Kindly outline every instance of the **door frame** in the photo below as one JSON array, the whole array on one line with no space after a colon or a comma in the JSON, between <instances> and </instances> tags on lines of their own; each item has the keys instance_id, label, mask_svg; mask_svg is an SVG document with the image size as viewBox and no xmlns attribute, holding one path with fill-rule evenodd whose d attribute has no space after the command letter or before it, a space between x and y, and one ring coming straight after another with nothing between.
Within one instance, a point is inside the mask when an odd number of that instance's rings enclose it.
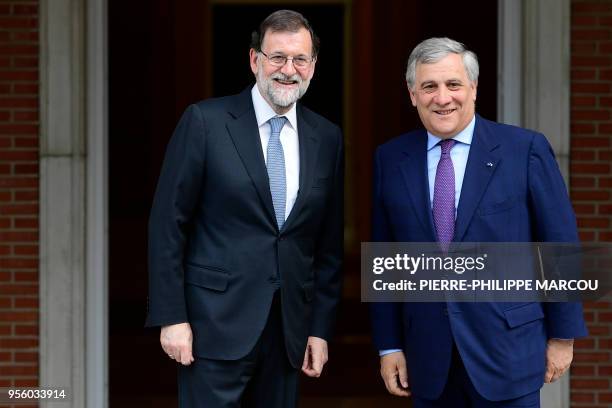
<instances>
[{"instance_id":1,"label":"door frame","mask_svg":"<svg viewBox=\"0 0 612 408\"><path fill-rule=\"evenodd\" d=\"M40 321L39 384L65 389L70 398L64 402L41 402L40 406L104 408L108 406L108 147L107 82L107 0L56 0L40 2L40 190Z\"/></svg>"},{"instance_id":2,"label":"door frame","mask_svg":"<svg viewBox=\"0 0 612 408\"><path fill-rule=\"evenodd\" d=\"M41 111L40 164L40 384L67 388L72 396L70 401L52 406L102 408L108 407L108 88L107 0L54 0L52 8L47 1L40 1L40 107ZM570 0L498 0L499 9L498 56L498 120L536 129L546 134L556 152L562 172L567 182L569 159L569 70ZM555 384L545 386L542 395L543 407L569 407L569 374Z\"/></svg>"},{"instance_id":3,"label":"door frame","mask_svg":"<svg viewBox=\"0 0 612 408\"><path fill-rule=\"evenodd\" d=\"M570 0L498 0L498 121L537 130L545 135L553 147L562 175L569 186L570 114L569 102L570 94ZM551 384L545 384L541 392L541 408L570 408L570 372L568 371L561 379Z\"/></svg>"}]
</instances>

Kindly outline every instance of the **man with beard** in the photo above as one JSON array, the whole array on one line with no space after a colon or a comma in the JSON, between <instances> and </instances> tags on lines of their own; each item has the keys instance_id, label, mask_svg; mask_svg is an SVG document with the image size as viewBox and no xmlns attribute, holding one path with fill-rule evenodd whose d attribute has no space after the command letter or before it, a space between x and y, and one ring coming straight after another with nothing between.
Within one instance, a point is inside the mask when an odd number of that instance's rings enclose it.
<instances>
[{"instance_id":1,"label":"man with beard","mask_svg":"<svg viewBox=\"0 0 612 408\"><path fill-rule=\"evenodd\" d=\"M249 61L257 83L238 95L203 101L189 107L181 119L168 146L153 204L149 225L149 269L150 273L148 326L161 326L160 344L168 357L179 363L179 407L291 407L296 405L298 369L312 377L319 377L327 360L327 346L340 293L340 268L343 251L343 160L341 131L337 126L297 103L306 90L314 73L318 48L318 40L307 20L297 12L282 10L268 16L253 35Z\"/></svg>"}]
</instances>

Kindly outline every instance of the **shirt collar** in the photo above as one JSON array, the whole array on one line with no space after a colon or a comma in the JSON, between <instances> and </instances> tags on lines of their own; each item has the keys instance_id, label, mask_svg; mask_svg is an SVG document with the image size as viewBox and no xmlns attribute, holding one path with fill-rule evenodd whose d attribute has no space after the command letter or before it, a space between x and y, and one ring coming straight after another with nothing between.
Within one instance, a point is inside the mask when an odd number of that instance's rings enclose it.
<instances>
[{"instance_id":1,"label":"shirt collar","mask_svg":"<svg viewBox=\"0 0 612 408\"><path fill-rule=\"evenodd\" d=\"M274 117L279 116L285 116L288 120L288 122L294 130L297 130L297 124L296 103L293 104L289 111L282 115L277 114L263 97L260 92L256 83L253 87L251 92L253 104L257 121L258 127L260 127Z\"/></svg>"},{"instance_id":2,"label":"shirt collar","mask_svg":"<svg viewBox=\"0 0 612 408\"><path fill-rule=\"evenodd\" d=\"M475 126L475 121L476 117L474 116L468 125L461 131L450 139L469 145L471 144L473 138L473 134ZM428 151L438 144L441 140L443 139L439 137L432 134L428 130L427 134L428 138L427 149Z\"/></svg>"}]
</instances>

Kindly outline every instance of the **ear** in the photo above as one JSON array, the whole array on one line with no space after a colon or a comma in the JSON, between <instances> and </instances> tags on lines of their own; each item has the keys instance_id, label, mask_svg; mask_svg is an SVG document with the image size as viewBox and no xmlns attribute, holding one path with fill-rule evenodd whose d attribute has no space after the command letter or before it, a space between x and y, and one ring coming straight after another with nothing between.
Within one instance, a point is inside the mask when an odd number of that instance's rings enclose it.
<instances>
[{"instance_id":1,"label":"ear","mask_svg":"<svg viewBox=\"0 0 612 408\"><path fill-rule=\"evenodd\" d=\"M412 104L413 107L415 107L417 106L416 101L416 97L415 92L414 94L413 89L412 91L408 85L407 87L410 97Z\"/></svg>"},{"instance_id":2,"label":"ear","mask_svg":"<svg viewBox=\"0 0 612 408\"><path fill-rule=\"evenodd\" d=\"M311 80L314 75L317 59L318 58L314 58L312 62L311 61L310 69L309 80Z\"/></svg>"},{"instance_id":3,"label":"ear","mask_svg":"<svg viewBox=\"0 0 612 408\"><path fill-rule=\"evenodd\" d=\"M252 47L249 52L250 67L254 75L257 75L258 67L257 63L258 53Z\"/></svg>"},{"instance_id":4,"label":"ear","mask_svg":"<svg viewBox=\"0 0 612 408\"><path fill-rule=\"evenodd\" d=\"M473 82L471 82L471 86L473 90L473 100L475 103L477 96L477 81Z\"/></svg>"}]
</instances>

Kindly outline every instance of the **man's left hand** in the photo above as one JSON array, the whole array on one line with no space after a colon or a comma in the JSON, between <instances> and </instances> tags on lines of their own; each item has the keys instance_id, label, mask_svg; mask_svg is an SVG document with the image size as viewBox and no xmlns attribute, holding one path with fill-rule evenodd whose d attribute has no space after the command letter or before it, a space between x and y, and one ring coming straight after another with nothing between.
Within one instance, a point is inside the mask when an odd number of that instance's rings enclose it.
<instances>
[{"instance_id":1,"label":"man's left hand","mask_svg":"<svg viewBox=\"0 0 612 408\"><path fill-rule=\"evenodd\" d=\"M546 354L547 360L545 377L544 379L546 383L550 383L559 379L569 368L573 358L573 339L566 340L560 339L549 339L548 341Z\"/></svg>"},{"instance_id":2,"label":"man's left hand","mask_svg":"<svg viewBox=\"0 0 612 408\"><path fill-rule=\"evenodd\" d=\"M328 348L326 340L317 337L309 336L307 344L302 367L302 371L309 377L320 377L324 366L328 360Z\"/></svg>"}]
</instances>

